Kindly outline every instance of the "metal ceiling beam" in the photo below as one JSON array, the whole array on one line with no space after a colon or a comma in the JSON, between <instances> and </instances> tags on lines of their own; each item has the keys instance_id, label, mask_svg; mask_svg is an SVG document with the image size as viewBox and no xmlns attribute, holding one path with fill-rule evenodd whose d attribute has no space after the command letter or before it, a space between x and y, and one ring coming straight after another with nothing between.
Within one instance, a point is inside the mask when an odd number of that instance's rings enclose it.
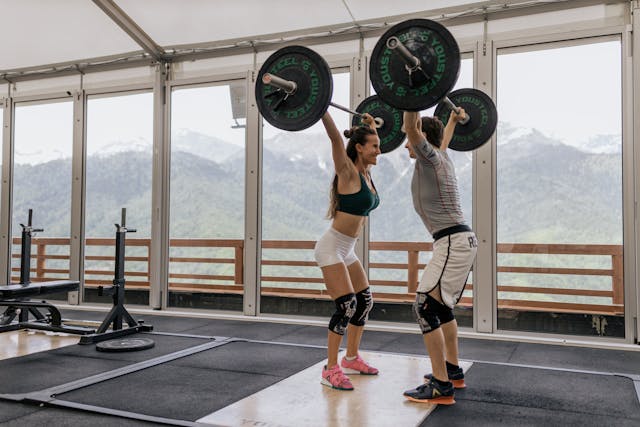
<instances>
[{"instance_id":1,"label":"metal ceiling beam","mask_svg":"<svg viewBox=\"0 0 640 427\"><path fill-rule=\"evenodd\" d=\"M108 16L123 30L150 55L156 60L164 63L166 54L163 48L159 45L137 25L135 21L130 17L112 0L93 0L94 3Z\"/></svg>"},{"instance_id":2,"label":"metal ceiling beam","mask_svg":"<svg viewBox=\"0 0 640 427\"><path fill-rule=\"evenodd\" d=\"M64 62L4 71L0 70L0 82L14 83L22 81L36 80L44 78L57 77L95 72L109 71L151 65L157 61L142 51L136 51L113 55L92 58L80 61Z\"/></svg>"},{"instance_id":3,"label":"metal ceiling beam","mask_svg":"<svg viewBox=\"0 0 640 427\"><path fill-rule=\"evenodd\" d=\"M201 59L254 52L271 51L295 43L311 45L354 40L360 37L379 37L393 25L408 19L425 18L437 21L447 26L465 25L484 21L485 19L496 20L510 18L530 14L546 13L603 4L619 4L628 0L565 0L490 0L443 8L386 17L284 32L251 36L210 42L195 43L184 45L165 46L172 62Z\"/></svg>"}]
</instances>

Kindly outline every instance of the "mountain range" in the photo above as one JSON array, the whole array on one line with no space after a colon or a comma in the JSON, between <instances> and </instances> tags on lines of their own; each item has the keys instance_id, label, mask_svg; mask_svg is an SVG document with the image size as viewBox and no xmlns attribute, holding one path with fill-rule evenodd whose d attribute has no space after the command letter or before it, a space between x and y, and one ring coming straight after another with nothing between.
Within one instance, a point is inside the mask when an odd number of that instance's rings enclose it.
<instances>
[{"instance_id":1,"label":"mountain range","mask_svg":"<svg viewBox=\"0 0 640 427\"><path fill-rule=\"evenodd\" d=\"M603 136L582 148L566 145L535 130L514 129L504 123L498 128L497 167L497 200L498 240L512 242L621 243L621 156L619 150L611 150L617 140L615 136ZM180 131L174 134L171 158L171 237L238 238L244 234L244 148L199 133ZM328 191L333 172L330 147L324 134L283 132L263 143L263 239L316 239L328 225L323 219L328 202ZM119 219L121 207L128 207L129 223L137 226L140 237L149 233L149 217L151 190L151 150L142 148L139 140L127 150L124 141L87 158L87 205L86 236L111 236L113 221ZM45 227L47 236L68 236L71 159L60 159L36 164L16 164L14 171L14 235L19 232L18 222L24 222L28 207L34 208L36 224ZM381 196L381 206L371 214L371 240L398 240L421 241L428 237L412 206L410 188L413 164L403 147L378 157L378 165L372 169L373 180ZM471 153L450 152L456 166L465 216L471 221Z\"/></svg>"}]
</instances>

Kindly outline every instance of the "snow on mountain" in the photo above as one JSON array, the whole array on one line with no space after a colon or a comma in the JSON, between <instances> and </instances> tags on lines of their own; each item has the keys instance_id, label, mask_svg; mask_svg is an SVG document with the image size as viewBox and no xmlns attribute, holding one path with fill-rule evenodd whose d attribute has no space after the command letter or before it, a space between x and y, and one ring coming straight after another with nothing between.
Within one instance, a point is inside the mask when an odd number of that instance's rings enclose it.
<instances>
[{"instance_id":1,"label":"snow on mountain","mask_svg":"<svg viewBox=\"0 0 640 427\"><path fill-rule=\"evenodd\" d=\"M242 145L238 145L230 143L215 137L186 129L178 129L172 133L172 142L171 140L172 151L181 151L197 155L216 162L217 163L222 163L236 154L244 151L244 140Z\"/></svg>"},{"instance_id":2,"label":"snow on mountain","mask_svg":"<svg viewBox=\"0 0 640 427\"><path fill-rule=\"evenodd\" d=\"M506 144L520 143L533 140L542 143L550 145L566 145L587 153L609 153L607 154L621 153L622 147L621 138L621 134L595 134L586 141L571 141L548 135L544 132L537 129L522 127L513 127L509 123L499 122L497 131L498 139L498 145L502 146Z\"/></svg>"},{"instance_id":3,"label":"snow on mountain","mask_svg":"<svg viewBox=\"0 0 640 427\"><path fill-rule=\"evenodd\" d=\"M595 135L578 147L586 151L594 153L609 153L607 154L621 153L622 145L621 135L614 135L608 134L606 135Z\"/></svg>"},{"instance_id":4,"label":"snow on mountain","mask_svg":"<svg viewBox=\"0 0 640 427\"><path fill-rule=\"evenodd\" d=\"M115 141L109 143L103 146L98 150L94 152L89 151L88 155L96 155L104 158L122 152L152 152L152 141L141 137L131 139Z\"/></svg>"}]
</instances>

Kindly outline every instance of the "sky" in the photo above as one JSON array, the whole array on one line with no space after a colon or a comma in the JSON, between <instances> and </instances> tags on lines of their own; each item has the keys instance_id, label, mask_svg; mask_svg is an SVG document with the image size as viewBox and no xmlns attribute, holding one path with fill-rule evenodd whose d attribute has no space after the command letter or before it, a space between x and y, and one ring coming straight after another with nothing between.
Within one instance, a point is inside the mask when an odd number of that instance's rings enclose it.
<instances>
[{"instance_id":1,"label":"sky","mask_svg":"<svg viewBox=\"0 0 640 427\"><path fill-rule=\"evenodd\" d=\"M497 95L499 120L513 125L540 129L550 136L556 137L570 144L578 144L597 134L620 134L622 125L621 116L621 43L617 41L518 53L499 54L497 64Z\"/></svg>"},{"instance_id":2,"label":"sky","mask_svg":"<svg viewBox=\"0 0 640 427\"><path fill-rule=\"evenodd\" d=\"M499 51L497 62L497 105L500 122L507 122L514 126L537 129L568 144L578 145L598 134L621 134L621 44L619 40L592 44L515 53ZM71 155L72 123L72 103L67 101L43 105L17 105L15 117L15 163L36 163ZM150 144L152 139L152 95L148 93L106 98L90 99L88 106L88 155L99 152L119 141L139 145ZM175 90L172 99L171 123L173 132L187 129L215 137L237 145L244 145L244 128L233 128L230 85L224 85ZM334 75L333 102L349 107L349 75L344 73ZM472 86L472 59L462 60L461 73L455 88ZM330 111L340 129L347 129L349 121L349 114L330 107ZM263 134L266 140L281 132L265 122ZM318 123L304 132L323 132L322 125Z\"/></svg>"}]
</instances>

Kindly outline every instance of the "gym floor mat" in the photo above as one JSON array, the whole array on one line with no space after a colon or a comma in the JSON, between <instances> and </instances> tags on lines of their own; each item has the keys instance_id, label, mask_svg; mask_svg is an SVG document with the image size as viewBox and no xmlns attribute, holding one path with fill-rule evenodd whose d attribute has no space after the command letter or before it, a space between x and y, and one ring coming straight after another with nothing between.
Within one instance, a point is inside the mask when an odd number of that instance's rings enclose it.
<instances>
[{"instance_id":1,"label":"gym floor mat","mask_svg":"<svg viewBox=\"0 0 640 427\"><path fill-rule=\"evenodd\" d=\"M456 390L455 397L457 404L450 407L438 407L422 425L461 425L466 420L473 420L473 426L516 425L577 425L585 426L606 425L640 425L640 403L635 392L633 380L624 376L604 375L582 372L575 372L475 362L465 377L466 389Z\"/></svg>"},{"instance_id":2,"label":"gym floor mat","mask_svg":"<svg viewBox=\"0 0 640 427\"><path fill-rule=\"evenodd\" d=\"M0 394L12 394L33 392L84 378L164 355L212 341L211 339L155 334L137 334L136 336L152 338L156 344L154 348L145 351L125 353L108 353L98 352L94 345L74 345L52 350L0 361Z\"/></svg>"},{"instance_id":3,"label":"gym floor mat","mask_svg":"<svg viewBox=\"0 0 640 427\"><path fill-rule=\"evenodd\" d=\"M193 421L250 395L286 378L326 358L326 349L320 348L238 341L205 351L84 388L57 395L57 399L160 417Z\"/></svg>"}]
</instances>

